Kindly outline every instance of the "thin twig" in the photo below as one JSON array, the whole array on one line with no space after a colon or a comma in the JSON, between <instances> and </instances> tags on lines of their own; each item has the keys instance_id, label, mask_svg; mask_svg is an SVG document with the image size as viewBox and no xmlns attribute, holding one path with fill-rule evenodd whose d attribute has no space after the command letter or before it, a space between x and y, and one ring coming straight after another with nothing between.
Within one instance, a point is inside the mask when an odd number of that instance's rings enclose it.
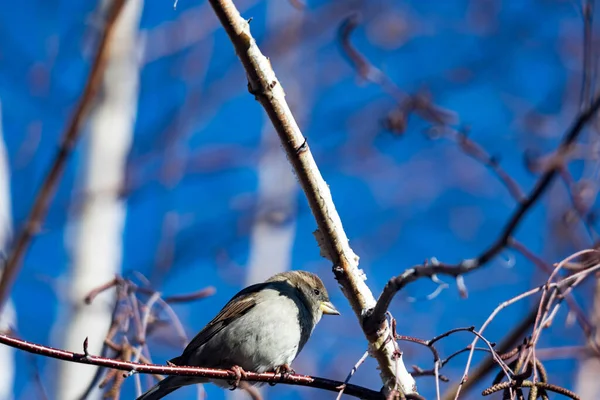
<instances>
[{"instance_id":1,"label":"thin twig","mask_svg":"<svg viewBox=\"0 0 600 400\"><path fill-rule=\"evenodd\" d=\"M551 265L532 252L524 245L513 238L509 242L508 246L520 253L543 271L549 275L552 275L553 269ZM592 334L593 328L591 323L581 308L577 303L573 295L567 294L565 299L570 309L570 311L574 313L579 324L585 335L589 338ZM563 267L568 268L569 263L566 263Z\"/></svg>"},{"instance_id":2,"label":"thin twig","mask_svg":"<svg viewBox=\"0 0 600 400\"><path fill-rule=\"evenodd\" d=\"M525 215L529 210L545 192L557 176L563 160L568 154L573 144L585 127L597 113L600 106L600 96L597 96L588 108L582 111L577 117L558 148L555 155L556 161L542 176L537 182L534 188L518 207L509 220L498 239L485 251L479 256L471 262L467 263L467 271L471 270L487 263L499 253L506 245L509 239L518 226Z\"/></svg>"},{"instance_id":3,"label":"thin twig","mask_svg":"<svg viewBox=\"0 0 600 400\"><path fill-rule=\"evenodd\" d=\"M51 200L62 175L66 162L75 146L81 133L81 128L88 115L91 106L101 85L107 61L110 44L116 21L125 3L125 0L114 0L108 12L105 27L100 38L99 46L85 88L70 122L64 134L59 148L48 172L36 196L28 217L16 240L7 260L4 271L0 280L0 314L7 299L13 284L20 270L22 259L32 238L41 228Z\"/></svg>"},{"instance_id":4,"label":"thin twig","mask_svg":"<svg viewBox=\"0 0 600 400\"><path fill-rule=\"evenodd\" d=\"M410 95L402 91L387 75L377 68L362 54L353 45L350 39L353 32L359 24L360 15L354 14L345 19L338 31L339 38L343 52L348 58L360 77L378 85L385 91L394 98L398 105L388 116L385 123L387 128L397 133L403 133L407 126L408 119L411 113L417 114L424 120L435 126L446 126L455 123L458 119L455 113L434 104L428 93L423 91Z\"/></svg>"},{"instance_id":5,"label":"thin twig","mask_svg":"<svg viewBox=\"0 0 600 400\"><path fill-rule=\"evenodd\" d=\"M0 343L28 352L44 356L71 362L101 366L117 370L148 374L156 374L201 377L208 377L212 379L229 380L235 379L235 372L227 370L195 367L169 366L129 362L90 355L80 354L37 344L5 335L0 335ZM343 382L310 376L295 374L260 373L247 372L241 379L245 381L255 382L278 383L312 387L337 393ZM346 394L364 399L384 399L383 395L379 392L355 385L347 384L345 390Z\"/></svg>"},{"instance_id":6,"label":"thin twig","mask_svg":"<svg viewBox=\"0 0 600 400\"><path fill-rule=\"evenodd\" d=\"M496 346L496 351L501 354L508 352L517 342L522 341L522 339L525 334L534 323L537 312L537 307L529 312L521 321L521 322L512 329L502 340L499 345ZM477 383L490 373L496 364L494 358L490 356L480 363L480 364L474 371L469 374L469 379L462 384L462 392L467 393L476 387ZM443 400L449 400L454 399L459 385L455 385L446 391L442 397ZM470 345L467 351L470 351L471 346Z\"/></svg>"},{"instance_id":7,"label":"thin twig","mask_svg":"<svg viewBox=\"0 0 600 400\"><path fill-rule=\"evenodd\" d=\"M163 300L167 303L171 304L176 303L189 302L202 299L211 296L216 292L215 288L211 286L211 287L204 288L195 292L187 294L179 295L175 295L164 297Z\"/></svg>"},{"instance_id":8,"label":"thin twig","mask_svg":"<svg viewBox=\"0 0 600 400\"><path fill-rule=\"evenodd\" d=\"M335 400L340 400L344 392L346 386L349 382L352 377L357 370L364 362L368 356L368 351L366 351L357 362L353 367L346 378L344 382L344 384Z\"/></svg>"},{"instance_id":9,"label":"thin twig","mask_svg":"<svg viewBox=\"0 0 600 400\"><path fill-rule=\"evenodd\" d=\"M581 110L584 110L588 105L591 99L591 93L593 93L593 77L595 70L593 67L594 62L593 51L593 30L594 0L584 0L582 7L583 29L583 60L582 64L583 74L581 93L580 104Z\"/></svg>"},{"instance_id":10,"label":"thin twig","mask_svg":"<svg viewBox=\"0 0 600 400\"><path fill-rule=\"evenodd\" d=\"M532 289L500 304L490 315L479 330L479 334L483 332L495 317L498 313L507 307L523 299L544 290L553 289L562 289L568 287L572 287L576 282L580 282L579 278L600 269L600 264L597 264L575 274L569 276L557 282L550 282L553 276L549 278L546 284L540 287ZM454 399L458 399L463 385L467 380L468 373L472 359L474 351L478 338L475 338L471 344L472 349L469 355L460 385L459 383ZM562 264L586 252L593 252L596 250L587 250L575 254L563 261ZM539 320L539 310L535 320ZM537 325L534 321L534 327ZM558 270L561 265L559 264Z\"/></svg>"},{"instance_id":11,"label":"thin twig","mask_svg":"<svg viewBox=\"0 0 600 400\"><path fill-rule=\"evenodd\" d=\"M448 137L456 142L462 151L467 155L477 161L491 170L505 187L513 199L518 203L522 201L525 196L519 184L500 166L500 162L498 158L489 154L483 147L471 139L468 134L469 130L465 128L459 130L444 126L438 126L426 131L430 137L435 138L434 134Z\"/></svg>"},{"instance_id":12,"label":"thin twig","mask_svg":"<svg viewBox=\"0 0 600 400\"><path fill-rule=\"evenodd\" d=\"M426 263L407 270L402 274L391 279L386 285L375 306L365 318L364 323L368 331L375 330L378 324L385 319L385 314L395 294L408 284L422 277L432 277L439 274L458 278L483 266L501 252L509 243L513 233L519 225L522 219L545 192L557 176L564 159L570 151L571 146L581 133L586 125L594 116L600 107L600 94L587 109L579 114L572 126L568 131L554 156L555 160L549 168L538 181L532 191L524 198L510 218L502 232L492 245L476 258L464 260L456 265L443 264L434 259Z\"/></svg>"}]
</instances>

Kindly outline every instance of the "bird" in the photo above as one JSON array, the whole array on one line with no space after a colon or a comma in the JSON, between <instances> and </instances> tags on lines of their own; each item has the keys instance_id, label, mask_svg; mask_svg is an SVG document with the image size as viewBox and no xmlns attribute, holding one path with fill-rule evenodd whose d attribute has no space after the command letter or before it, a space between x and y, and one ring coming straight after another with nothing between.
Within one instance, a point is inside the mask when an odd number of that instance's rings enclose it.
<instances>
[{"instance_id":1,"label":"bird","mask_svg":"<svg viewBox=\"0 0 600 400\"><path fill-rule=\"evenodd\" d=\"M321 279L311 272L297 270L279 273L260 283L252 285L238 292L221 310L190 342L181 355L170 360L170 364L181 366L194 366L234 370L238 375L240 371L293 373L290 365L303 348L323 314L332 315L340 314L329 298L328 293ZM168 376L139 397L136 400L158 400L183 386L211 382L223 387L228 387L227 382L205 378L177 376Z\"/></svg>"}]
</instances>

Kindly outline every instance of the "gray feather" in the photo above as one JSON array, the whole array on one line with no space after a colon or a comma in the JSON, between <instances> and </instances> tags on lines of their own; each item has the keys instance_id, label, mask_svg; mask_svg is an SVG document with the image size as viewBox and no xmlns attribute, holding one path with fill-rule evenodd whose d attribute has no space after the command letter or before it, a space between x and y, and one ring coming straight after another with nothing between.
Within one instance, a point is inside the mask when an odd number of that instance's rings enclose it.
<instances>
[{"instance_id":1,"label":"gray feather","mask_svg":"<svg viewBox=\"0 0 600 400\"><path fill-rule=\"evenodd\" d=\"M176 390L186 384L183 382L180 383L182 377L173 376L169 376L163 380L158 383L149 390L135 400L158 400L163 398L163 397Z\"/></svg>"}]
</instances>

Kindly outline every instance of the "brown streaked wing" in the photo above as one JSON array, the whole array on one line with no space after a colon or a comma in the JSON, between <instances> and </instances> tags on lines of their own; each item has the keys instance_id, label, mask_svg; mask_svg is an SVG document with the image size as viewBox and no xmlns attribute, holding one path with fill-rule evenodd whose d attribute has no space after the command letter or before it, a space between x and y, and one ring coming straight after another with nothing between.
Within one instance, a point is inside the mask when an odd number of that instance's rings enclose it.
<instances>
[{"instance_id":1,"label":"brown streaked wing","mask_svg":"<svg viewBox=\"0 0 600 400\"><path fill-rule=\"evenodd\" d=\"M256 304L254 297L249 296L263 289L269 283L260 283L247 287L234 296L212 320L194 337L186 347L181 356L172 359L170 362L177 365L183 365L188 355L192 355L195 350L206 343L219 332L231 323L251 310Z\"/></svg>"}]
</instances>

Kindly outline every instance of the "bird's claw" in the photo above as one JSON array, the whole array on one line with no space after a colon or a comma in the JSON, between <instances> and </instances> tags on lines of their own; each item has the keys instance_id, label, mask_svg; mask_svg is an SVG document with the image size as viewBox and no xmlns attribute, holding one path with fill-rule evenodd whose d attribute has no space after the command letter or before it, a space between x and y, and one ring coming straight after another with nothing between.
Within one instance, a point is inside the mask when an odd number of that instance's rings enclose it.
<instances>
[{"instance_id":1,"label":"bird's claw","mask_svg":"<svg viewBox=\"0 0 600 400\"><path fill-rule=\"evenodd\" d=\"M287 364L283 364L285 365L280 366L275 369L276 374L281 374L281 378L283 379L287 379L291 374L295 374L295 371Z\"/></svg>"},{"instance_id":2,"label":"bird's claw","mask_svg":"<svg viewBox=\"0 0 600 400\"><path fill-rule=\"evenodd\" d=\"M242 377L246 377L247 376L246 371L239 366L236 365L231 368L231 370L234 374L235 378L235 380L229 383L232 385L232 386L230 390L234 390L238 388L240 384Z\"/></svg>"}]
</instances>

